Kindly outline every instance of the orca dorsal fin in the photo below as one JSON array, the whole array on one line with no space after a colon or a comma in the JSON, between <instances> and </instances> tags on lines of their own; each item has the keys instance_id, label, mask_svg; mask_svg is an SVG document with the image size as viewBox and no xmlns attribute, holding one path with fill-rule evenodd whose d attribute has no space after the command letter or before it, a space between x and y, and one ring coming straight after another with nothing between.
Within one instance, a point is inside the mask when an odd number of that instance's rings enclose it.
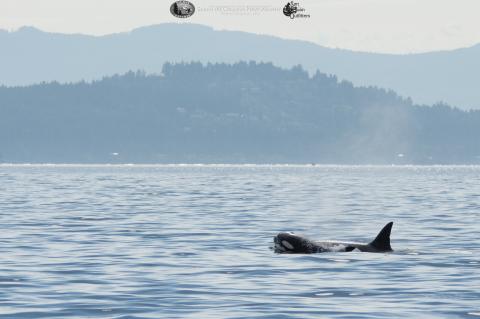
<instances>
[{"instance_id":1,"label":"orca dorsal fin","mask_svg":"<svg viewBox=\"0 0 480 319\"><path fill-rule=\"evenodd\" d=\"M369 245L370 245L377 249L381 251L392 251L392 249L390 245L390 238L391 230L393 223L394 222L390 222L384 226L377 236Z\"/></svg>"}]
</instances>

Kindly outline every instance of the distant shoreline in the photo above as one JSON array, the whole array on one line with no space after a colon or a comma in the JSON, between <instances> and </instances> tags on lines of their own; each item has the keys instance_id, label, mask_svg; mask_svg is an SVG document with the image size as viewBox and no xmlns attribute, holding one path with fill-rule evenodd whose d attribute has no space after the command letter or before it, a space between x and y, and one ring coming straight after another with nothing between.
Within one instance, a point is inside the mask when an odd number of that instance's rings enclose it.
<instances>
[{"instance_id":1,"label":"distant shoreline","mask_svg":"<svg viewBox=\"0 0 480 319\"><path fill-rule=\"evenodd\" d=\"M62 167L71 168L80 167L91 168L100 167L116 167L120 168L127 167L146 168L150 167L167 168L179 168L183 167L192 168L198 167L225 168L246 168L250 167L257 168L280 168L284 167L299 168L394 168L448 168L480 168L480 164L436 164L432 165L410 164L392 164L388 165L384 164L380 165L372 164L294 164L268 163L257 164L251 163L237 164L215 163L172 163L164 164L158 163L154 164L138 163L94 163L90 164L82 163L0 163L0 168L17 167Z\"/></svg>"}]
</instances>

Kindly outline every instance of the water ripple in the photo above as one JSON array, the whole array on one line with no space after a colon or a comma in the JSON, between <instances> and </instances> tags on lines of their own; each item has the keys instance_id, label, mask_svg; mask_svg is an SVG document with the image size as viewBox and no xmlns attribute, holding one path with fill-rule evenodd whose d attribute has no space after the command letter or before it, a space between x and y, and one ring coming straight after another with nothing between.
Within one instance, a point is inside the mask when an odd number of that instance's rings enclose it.
<instances>
[{"instance_id":1,"label":"water ripple","mask_svg":"<svg viewBox=\"0 0 480 319\"><path fill-rule=\"evenodd\" d=\"M480 166L395 167L315 166L156 165L77 165L0 165L0 318L263 318L466 318L480 318L480 246L478 241L480 212ZM280 231L293 231L320 239L369 241L385 223L395 221L391 242L396 252L390 254L332 253L309 255L275 255L271 249L273 236Z\"/></svg>"}]
</instances>

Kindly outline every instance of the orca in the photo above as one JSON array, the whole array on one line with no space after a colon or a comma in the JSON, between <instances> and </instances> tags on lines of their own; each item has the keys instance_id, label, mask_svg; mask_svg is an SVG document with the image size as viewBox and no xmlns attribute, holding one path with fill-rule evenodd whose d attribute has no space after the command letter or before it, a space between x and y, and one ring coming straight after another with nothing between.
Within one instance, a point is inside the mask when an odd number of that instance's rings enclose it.
<instances>
[{"instance_id":1,"label":"orca","mask_svg":"<svg viewBox=\"0 0 480 319\"><path fill-rule=\"evenodd\" d=\"M281 232L274 237L274 251L277 253L304 254L331 252L349 252L353 251L370 252L375 252L380 253L393 251L390 244L390 235L393 222L386 224L373 241L367 244L351 242L327 241L314 241L300 235L295 234L291 232Z\"/></svg>"}]
</instances>

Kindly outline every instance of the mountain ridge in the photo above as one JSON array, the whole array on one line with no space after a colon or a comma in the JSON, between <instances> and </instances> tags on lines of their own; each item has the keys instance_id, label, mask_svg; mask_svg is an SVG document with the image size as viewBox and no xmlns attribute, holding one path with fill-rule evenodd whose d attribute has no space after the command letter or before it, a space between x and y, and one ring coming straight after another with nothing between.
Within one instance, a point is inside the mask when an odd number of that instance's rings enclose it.
<instances>
[{"instance_id":1,"label":"mountain ridge","mask_svg":"<svg viewBox=\"0 0 480 319\"><path fill-rule=\"evenodd\" d=\"M372 54L379 55L402 56L417 55L447 52L453 52L471 49L473 48L480 47L480 42L472 45L450 49L446 49L426 51L401 53L367 51L357 50L346 48L333 47L327 46L306 40L288 38L284 38L279 36L260 33L253 33L239 30L219 29L206 25L194 23L160 23L132 28L132 30L115 32L98 35L78 32L70 33L66 33L42 30L42 29L32 25L28 25L22 26L14 30L0 29L0 33L4 33L9 34L21 32L36 32L48 35L75 36L97 38L101 38L119 35L131 34L146 29L154 29L157 27L170 26L177 26L183 24L205 29L211 31L249 34L277 39L287 41L292 41L300 43L309 44L319 47L331 50L346 51L346 52Z\"/></svg>"},{"instance_id":2,"label":"mountain ridge","mask_svg":"<svg viewBox=\"0 0 480 319\"><path fill-rule=\"evenodd\" d=\"M480 45L448 51L399 55L392 54L359 52L323 47L311 42L300 40L284 39L269 35L260 35L239 31L215 30L211 27L194 24L174 24L170 23L137 28L131 31L99 36L76 34L47 33L35 28L28 27L15 32L0 33L0 45L5 49L0 52L0 84L9 86L25 85L47 81L71 82L98 79L104 76L140 69L150 73L159 73L165 62L199 61L203 63L214 62L232 63L243 61L271 62L278 66L288 68L300 64L312 74L317 70L348 80L359 86L376 86L394 90L403 96L410 97L418 104L433 104L440 101L465 109L480 108L480 94L476 85L480 80Z\"/></svg>"}]
</instances>

